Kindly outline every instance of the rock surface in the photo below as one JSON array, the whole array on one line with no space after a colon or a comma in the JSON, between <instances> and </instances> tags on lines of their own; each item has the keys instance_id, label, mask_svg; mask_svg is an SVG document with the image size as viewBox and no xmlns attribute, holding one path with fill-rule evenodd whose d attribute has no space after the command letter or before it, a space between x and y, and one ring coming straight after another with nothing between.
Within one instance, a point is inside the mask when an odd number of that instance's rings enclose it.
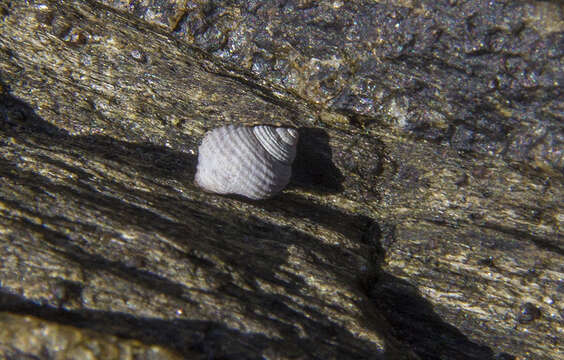
<instances>
[{"instance_id":1,"label":"rock surface","mask_svg":"<svg viewBox=\"0 0 564 360\"><path fill-rule=\"evenodd\" d=\"M0 332L0 350L7 356L57 358L55 349L72 350L77 336L98 347L136 347L140 358L167 358L484 359L563 359L564 291L562 104L563 7L557 2L506 3L405 1L328 2L154 1L150 4L134 1L54 1L0 2L0 300L0 321L5 329L29 329L31 336L12 342L14 332ZM226 123L287 123L300 129L300 141L291 187L275 199L257 202L202 193L193 183L197 145L207 130ZM56 345L50 339L53 333L68 339ZM114 358L128 358L126 349Z\"/></svg>"},{"instance_id":2,"label":"rock surface","mask_svg":"<svg viewBox=\"0 0 564 360\"><path fill-rule=\"evenodd\" d=\"M537 166L564 170L563 98L564 70L561 59L564 55L564 5L558 1L422 0L362 1L227 1L215 0L182 2L170 0L156 0L151 7L141 2L104 0L106 4L162 26L171 33L298 95L309 103L347 116L347 122L367 128L389 128L442 144L448 144L461 151L500 156L507 159L529 162Z\"/></svg>"},{"instance_id":3,"label":"rock surface","mask_svg":"<svg viewBox=\"0 0 564 360\"><path fill-rule=\"evenodd\" d=\"M89 330L71 326L67 326L34 317L4 313L0 313L0 351L3 357L9 359L34 359L43 358L66 359L122 359L126 358L145 359L156 359L160 358L175 359L183 359L179 355L158 346L146 345L135 340L125 340L119 337L102 334ZM186 354L193 358L197 358L198 354Z\"/></svg>"}]
</instances>

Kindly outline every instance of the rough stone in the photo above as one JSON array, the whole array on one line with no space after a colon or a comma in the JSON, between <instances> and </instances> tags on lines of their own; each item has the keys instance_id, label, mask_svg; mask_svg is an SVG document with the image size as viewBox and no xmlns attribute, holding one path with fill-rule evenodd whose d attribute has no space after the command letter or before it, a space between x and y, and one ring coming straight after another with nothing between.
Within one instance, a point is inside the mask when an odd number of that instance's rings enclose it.
<instances>
[{"instance_id":1,"label":"rough stone","mask_svg":"<svg viewBox=\"0 0 564 360\"><path fill-rule=\"evenodd\" d=\"M155 358L184 358L469 359L559 359L562 353L564 278L561 74L562 6L555 2L494 2L491 7L471 1L313 2L212 2L128 1L96 2L46 1L0 2L0 306L4 326L54 329L70 342L76 334L100 343L163 349ZM299 128L301 138L290 188L272 200L255 202L203 193L192 183L198 144L206 131L226 123L287 123ZM32 342L43 344L48 357L55 352L46 333L33 332L26 343L1 351L37 356ZM0 344L9 343L12 335L1 335Z\"/></svg>"},{"instance_id":2,"label":"rough stone","mask_svg":"<svg viewBox=\"0 0 564 360\"><path fill-rule=\"evenodd\" d=\"M458 133L470 130L477 134L463 148L467 151L498 156L564 172L564 99L564 63L564 5L557 1L536 1L524 2L477 0L439 1L430 0L412 1L303 1L281 0L261 2L244 0L234 1L211 0L182 2L163 0L145 6L134 0L118 6L112 1L102 1L109 5L129 11L164 27L178 37L292 92L311 104L347 115L353 125L359 116L364 127L388 128L459 148Z\"/></svg>"}]
</instances>

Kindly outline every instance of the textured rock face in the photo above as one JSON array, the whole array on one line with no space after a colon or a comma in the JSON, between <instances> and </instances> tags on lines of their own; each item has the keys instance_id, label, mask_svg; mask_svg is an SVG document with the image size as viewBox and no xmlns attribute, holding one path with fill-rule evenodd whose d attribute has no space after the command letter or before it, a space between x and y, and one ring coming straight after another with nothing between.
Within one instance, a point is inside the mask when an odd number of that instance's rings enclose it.
<instances>
[{"instance_id":1,"label":"textured rock face","mask_svg":"<svg viewBox=\"0 0 564 360\"><path fill-rule=\"evenodd\" d=\"M134 1L64 1L0 2L0 180L0 350L5 356L33 357L87 351L77 337L103 351L92 351L92 357L190 358L461 359L557 359L562 355L564 253L563 236L562 118L561 97L562 6L555 2L507 3L399 1L395 2L179 2L155 0L150 3ZM288 123L298 128L300 140L289 187L277 198L256 203L204 193L193 184L198 145L207 130L231 123ZM29 331L30 337L18 337L18 331Z\"/></svg>"},{"instance_id":2,"label":"textured rock face","mask_svg":"<svg viewBox=\"0 0 564 360\"><path fill-rule=\"evenodd\" d=\"M12 359L106 359L110 360L131 358L140 359L164 359L179 360L184 358L179 355L155 345L146 345L134 340L125 340L118 337L98 333L94 331L59 324L55 322L50 322L28 316L0 313L0 352L5 358ZM198 354L194 353L192 358L197 358Z\"/></svg>"},{"instance_id":3,"label":"textured rock face","mask_svg":"<svg viewBox=\"0 0 564 360\"><path fill-rule=\"evenodd\" d=\"M157 1L158 6L146 7L140 4L105 1L110 5L132 12L164 26L179 37L294 93L312 104L346 115L348 122L365 127L387 127L440 143L446 143L461 151L502 156L506 159L522 161L533 166L564 170L563 95L564 76L563 55L564 8L560 2L546 1L521 2L480 0L458 1L368 1L193 1L184 6L174 1Z\"/></svg>"}]
</instances>

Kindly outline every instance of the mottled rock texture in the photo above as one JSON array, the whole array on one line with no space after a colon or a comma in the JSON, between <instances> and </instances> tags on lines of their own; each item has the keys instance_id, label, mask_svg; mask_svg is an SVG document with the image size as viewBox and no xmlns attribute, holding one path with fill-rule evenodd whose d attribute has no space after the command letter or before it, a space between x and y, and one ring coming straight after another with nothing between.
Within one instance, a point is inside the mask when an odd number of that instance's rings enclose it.
<instances>
[{"instance_id":1,"label":"mottled rock texture","mask_svg":"<svg viewBox=\"0 0 564 360\"><path fill-rule=\"evenodd\" d=\"M389 128L442 144L449 144L460 151L501 156L507 159L529 162L536 166L564 170L563 96L564 70L561 59L564 55L564 7L560 1L423 0L363 1L186 1L153 1L153 7L135 0L118 2L107 0L108 6L127 11L160 25L180 38L222 58L235 63L256 75L297 95L309 103L346 115L348 122L368 128Z\"/></svg>"},{"instance_id":2,"label":"mottled rock texture","mask_svg":"<svg viewBox=\"0 0 564 360\"><path fill-rule=\"evenodd\" d=\"M556 1L330 1L0 1L0 350L5 358L96 358L307 359L564 359L564 297L563 65L564 39L563 5ZM193 183L197 148L206 130L230 123L288 124L299 128L300 139L290 187L275 199L257 202L203 193Z\"/></svg>"},{"instance_id":3,"label":"mottled rock texture","mask_svg":"<svg viewBox=\"0 0 564 360\"><path fill-rule=\"evenodd\" d=\"M10 359L106 359L158 359L162 358L171 359L183 359L180 355L154 345L147 345L135 340L127 340L114 336L98 333L94 331L47 321L30 316L18 315L6 313L0 313L0 351L3 358ZM197 358L198 354L184 354L193 358Z\"/></svg>"}]
</instances>

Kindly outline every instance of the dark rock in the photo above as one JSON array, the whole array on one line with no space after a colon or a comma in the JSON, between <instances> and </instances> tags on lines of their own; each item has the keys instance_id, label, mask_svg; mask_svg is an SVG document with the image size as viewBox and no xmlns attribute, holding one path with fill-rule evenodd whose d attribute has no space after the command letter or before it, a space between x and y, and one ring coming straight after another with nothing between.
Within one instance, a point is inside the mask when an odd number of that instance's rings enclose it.
<instances>
[{"instance_id":1,"label":"dark rock","mask_svg":"<svg viewBox=\"0 0 564 360\"><path fill-rule=\"evenodd\" d=\"M10 2L0 4L0 301L0 350L5 357L52 357L73 347L75 337L98 341L109 349L130 348L134 338L140 357L158 346L157 358L213 358L464 359L555 358L564 351L555 334L562 333L562 195L562 7L555 2L415 1L268 1L154 1L56 2ZM203 193L192 183L198 144L206 130L229 123L284 123L299 128L302 141L291 186L278 197L260 203ZM63 341L51 349L52 334ZM113 358L107 354L94 353L93 358Z\"/></svg>"}]
</instances>

